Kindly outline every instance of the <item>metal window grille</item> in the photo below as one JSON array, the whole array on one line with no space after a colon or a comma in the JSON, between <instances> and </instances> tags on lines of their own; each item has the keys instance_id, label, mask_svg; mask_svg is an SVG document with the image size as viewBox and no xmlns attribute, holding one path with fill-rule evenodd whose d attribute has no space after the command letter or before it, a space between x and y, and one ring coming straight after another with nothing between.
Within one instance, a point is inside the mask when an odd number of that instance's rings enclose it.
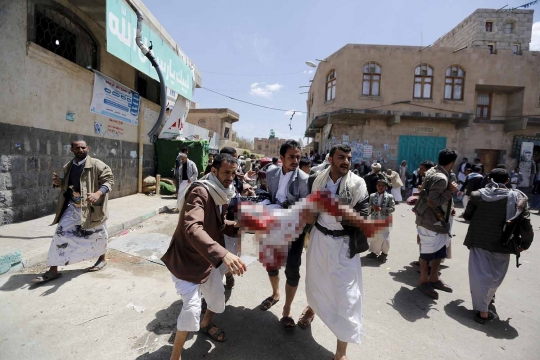
<instances>
[{"instance_id":1,"label":"metal window grille","mask_svg":"<svg viewBox=\"0 0 540 360\"><path fill-rule=\"evenodd\" d=\"M156 105L161 105L161 90L160 83L152 78L141 72L136 71L136 91L139 92L139 95L152 102L158 104Z\"/></svg>"},{"instance_id":2,"label":"metal window grille","mask_svg":"<svg viewBox=\"0 0 540 360\"><path fill-rule=\"evenodd\" d=\"M83 67L88 67L97 68L97 45L88 32L59 8L41 4L36 4L34 8L33 22L30 22L33 26L30 32L30 40L40 46L66 59Z\"/></svg>"}]
</instances>

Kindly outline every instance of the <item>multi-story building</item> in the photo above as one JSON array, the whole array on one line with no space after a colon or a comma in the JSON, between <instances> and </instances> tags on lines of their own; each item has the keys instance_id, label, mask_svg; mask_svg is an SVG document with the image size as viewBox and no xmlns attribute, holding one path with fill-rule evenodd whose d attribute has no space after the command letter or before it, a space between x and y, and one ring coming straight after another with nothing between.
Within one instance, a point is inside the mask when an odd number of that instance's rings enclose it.
<instances>
[{"instance_id":1,"label":"multi-story building","mask_svg":"<svg viewBox=\"0 0 540 360\"><path fill-rule=\"evenodd\" d=\"M0 224L26 220L54 213L58 191L51 186L51 174L55 172L62 176L62 166L74 157L70 151L70 143L77 139L84 139L90 147L90 155L105 161L112 169L115 176L115 185L110 194L112 198L137 193L143 175L154 175L154 146L146 135L155 124L160 110L160 85L152 76L151 67L137 66L126 58L138 59L146 65L150 64L135 44L135 23L131 23L130 16L135 14L125 1L28 0L24 1L2 1L0 19L4 36L0 37L1 62L0 81L4 87L0 100ZM140 0L131 0L145 15L144 25L162 40L158 44L154 40L154 52L169 55L172 63L179 66L169 70L169 75L180 67L187 71L176 71L175 79L181 79L175 84L190 82L193 68L195 84L202 83L199 72L174 41ZM128 99L139 102L138 107L126 107L130 122L112 113L107 116L98 115L100 107L90 112L93 96L98 94L96 104L103 105L107 97L100 88L95 88L96 71L106 76L106 81L122 91L122 99L117 91L106 90L126 102L125 92L131 94L131 89L139 93ZM124 51L126 60L121 60L115 50Z\"/></svg>"},{"instance_id":2,"label":"multi-story building","mask_svg":"<svg viewBox=\"0 0 540 360\"><path fill-rule=\"evenodd\" d=\"M283 139L272 137L274 138L254 138L254 152L259 154L263 154L267 157L279 157L279 152L281 145L288 139Z\"/></svg>"},{"instance_id":3,"label":"multi-story building","mask_svg":"<svg viewBox=\"0 0 540 360\"><path fill-rule=\"evenodd\" d=\"M520 145L523 141L534 142L535 153L540 152L540 52L528 51L531 34L533 10L498 11L481 9L476 11L458 26L429 47L348 44L319 63L308 94L306 136L312 137L319 151L327 151L333 144L347 142L353 147L353 162L378 160L394 169L401 160L407 160L413 170L425 159L436 160L438 151L446 146L456 149L461 155L471 159L479 156L488 171L500 162L511 168L517 164Z\"/></svg>"},{"instance_id":4,"label":"multi-story building","mask_svg":"<svg viewBox=\"0 0 540 360\"><path fill-rule=\"evenodd\" d=\"M188 114L187 118L187 122L201 127L210 130L219 137L219 148L227 146L237 148L239 143L232 141L233 132L232 127L233 123L239 121L239 114L227 108L209 108L207 109L191 109Z\"/></svg>"}]
</instances>

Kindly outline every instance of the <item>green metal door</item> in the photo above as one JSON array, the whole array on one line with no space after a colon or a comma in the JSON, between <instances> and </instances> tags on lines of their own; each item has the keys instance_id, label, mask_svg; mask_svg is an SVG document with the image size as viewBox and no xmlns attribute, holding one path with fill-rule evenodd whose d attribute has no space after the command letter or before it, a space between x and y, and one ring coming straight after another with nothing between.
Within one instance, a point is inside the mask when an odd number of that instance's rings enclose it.
<instances>
[{"instance_id":1,"label":"green metal door","mask_svg":"<svg viewBox=\"0 0 540 360\"><path fill-rule=\"evenodd\" d=\"M399 165L402 160L406 160L408 165L409 171L411 173L418 168L420 163L426 160L430 160L437 164L439 151L446 148L446 137L418 136L400 135L399 139L398 154L399 152L398 163Z\"/></svg>"}]
</instances>

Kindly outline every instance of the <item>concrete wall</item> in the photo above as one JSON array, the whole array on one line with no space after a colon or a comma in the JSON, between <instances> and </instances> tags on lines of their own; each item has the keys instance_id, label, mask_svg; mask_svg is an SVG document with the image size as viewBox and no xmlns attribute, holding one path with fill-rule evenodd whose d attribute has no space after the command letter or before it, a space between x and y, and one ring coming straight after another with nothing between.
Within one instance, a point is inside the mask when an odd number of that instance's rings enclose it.
<instances>
[{"instance_id":1,"label":"concrete wall","mask_svg":"<svg viewBox=\"0 0 540 360\"><path fill-rule=\"evenodd\" d=\"M93 72L75 64L27 40L28 11L33 1L0 1L0 13L3 35L0 39L0 48L5 49L0 54L0 80L4 89L0 98L0 156L2 160L0 207L3 213L1 223L25 220L48 214L53 210L57 192L52 190L50 183L51 174L54 170L60 175L61 166L69 160L69 143L76 138L85 138L92 149L92 153L112 167L116 177L116 183L111 197L123 196L137 192L139 126L142 128L142 140L144 144L144 174L154 174L154 151L147 133L157 120L159 106L142 98L138 126L119 122L89 112L92 97L94 76ZM135 88L135 70L106 51L105 29L66 0L58 0L60 4L81 21L98 42L98 67L101 72L131 88ZM67 112L74 113L74 121L66 121ZM95 123L102 125L103 132L96 134Z\"/></svg>"}]
</instances>

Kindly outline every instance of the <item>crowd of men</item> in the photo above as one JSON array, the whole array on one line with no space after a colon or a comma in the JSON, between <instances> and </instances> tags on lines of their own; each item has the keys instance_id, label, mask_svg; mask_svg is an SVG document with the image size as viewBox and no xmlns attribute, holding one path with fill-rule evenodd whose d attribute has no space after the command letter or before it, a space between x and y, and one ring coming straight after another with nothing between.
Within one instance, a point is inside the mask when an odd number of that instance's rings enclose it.
<instances>
[{"instance_id":1,"label":"crowd of men","mask_svg":"<svg viewBox=\"0 0 540 360\"><path fill-rule=\"evenodd\" d=\"M417 288L427 296L438 300L438 291L453 292L452 288L439 278L440 263L451 256L452 224L455 213L454 198L464 196L465 204L464 219L470 223L464 244L469 250L469 279L476 321L483 324L498 317L494 305L495 293L506 275L512 254L518 255L532 244L533 233L529 217L528 197L522 192L512 188L511 175L501 165L483 177L484 166L478 162L469 166L466 158L459 166L457 178L453 173L459 155L452 149L440 150L437 164L426 160L410 175L405 161L396 169L383 169L380 163L359 163L351 170L352 157L351 148L344 144L335 145L323 158L316 152L302 156L300 144L292 139L281 145L279 156L266 169L266 189L254 189L256 161L239 159L234 148L224 148L210 160L204 171L200 172L189 158L187 149L182 149L176 160L175 175L177 180L179 219L169 247L162 259L170 273L177 292L183 301L171 359L180 359L189 332L200 332L220 343L227 340L225 331L213 323L213 315L225 311L224 275L226 287L234 287L234 277L246 273L247 267L240 257L241 235L249 221L259 224L253 229L263 250L259 255L268 273L270 295L261 302L260 311L267 311L282 300L279 271L283 266L286 280L281 322L285 329L308 328L316 316L331 330L337 339L334 360L346 359L347 343L360 343L362 331L362 271L360 254L369 250L366 261L386 262L390 246L390 224L395 205L406 198L416 216L419 251L420 276ZM55 222L58 226L50 248L47 272L36 278L34 282L44 282L61 277L58 267L98 257L98 261L88 271L101 271L106 264L105 255L108 237L106 227L108 195L115 181L110 166L89 156L89 148L83 140L77 140L70 145L75 158L64 166L64 177L53 174L53 185L61 189ZM309 238L306 256L306 307L296 322L291 311L300 280L300 269L305 242ZM260 205L265 209L261 216L242 213L242 205L248 202ZM284 252L270 240L280 237L286 239ZM298 229L293 234L283 235L283 228ZM202 321L203 301L207 306Z\"/></svg>"}]
</instances>

